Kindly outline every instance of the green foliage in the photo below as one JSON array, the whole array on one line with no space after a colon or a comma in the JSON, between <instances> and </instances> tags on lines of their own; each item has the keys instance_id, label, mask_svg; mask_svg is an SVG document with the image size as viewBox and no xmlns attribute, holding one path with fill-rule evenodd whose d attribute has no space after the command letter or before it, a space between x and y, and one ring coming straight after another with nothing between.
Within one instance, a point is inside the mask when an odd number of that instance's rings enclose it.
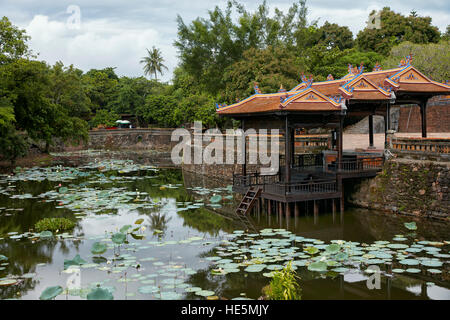
<instances>
[{"instance_id":1,"label":"green foliage","mask_svg":"<svg viewBox=\"0 0 450 320\"><path fill-rule=\"evenodd\" d=\"M277 47L273 48L271 46L264 50L252 48L244 52L242 59L225 70L223 78L226 83L224 98L228 103L234 103L238 99L240 100L254 94L254 83L257 81L262 92L277 92L282 84L288 90L298 84L301 72L305 71L305 66L300 63L293 52L284 47Z\"/></svg>"},{"instance_id":2,"label":"green foliage","mask_svg":"<svg viewBox=\"0 0 450 320\"><path fill-rule=\"evenodd\" d=\"M91 119L90 123L90 127L93 128L100 126L100 125L108 127L112 127L116 125L116 121L120 118L118 114L113 111L109 111L104 109L101 109L97 111L95 116Z\"/></svg>"},{"instance_id":3,"label":"green foliage","mask_svg":"<svg viewBox=\"0 0 450 320\"><path fill-rule=\"evenodd\" d=\"M22 30L13 25L12 24L7 17L3 17L0 21L0 65L6 64L17 60L21 58L31 56L31 52L28 47L29 46L25 43L31 38L25 34L25 30Z\"/></svg>"},{"instance_id":4,"label":"green foliage","mask_svg":"<svg viewBox=\"0 0 450 320\"><path fill-rule=\"evenodd\" d=\"M376 63L382 60L383 56L374 52L362 52L357 50L356 48L348 49L342 51L337 48L328 49L321 45L317 45L307 50L303 60L308 67L309 72L314 75L314 81L325 81L330 73L336 79L343 77L348 73L348 64L357 65L363 62L365 69L371 71Z\"/></svg>"},{"instance_id":5,"label":"green foliage","mask_svg":"<svg viewBox=\"0 0 450 320\"><path fill-rule=\"evenodd\" d=\"M101 70L93 69L89 71L84 75L83 75L82 79L86 94L91 102L90 108L94 112L100 109L105 109L110 104L113 99L113 96L119 80L118 76L114 73L114 68L106 68Z\"/></svg>"},{"instance_id":6,"label":"green foliage","mask_svg":"<svg viewBox=\"0 0 450 320\"><path fill-rule=\"evenodd\" d=\"M38 232L48 231L57 232L62 232L71 230L75 227L75 223L72 221L66 218L46 218L39 220L35 225L35 230Z\"/></svg>"},{"instance_id":7,"label":"green foliage","mask_svg":"<svg viewBox=\"0 0 450 320\"><path fill-rule=\"evenodd\" d=\"M392 47L399 44L404 41L409 41L415 43L427 43L432 42L437 43L440 39L440 33L438 28L431 25L431 17L421 17L416 14L412 14L407 17L393 11L389 7L385 7L381 12L381 29L371 28L373 29L366 28L358 33L356 40L358 47L365 51L374 51L384 55L388 55Z\"/></svg>"},{"instance_id":8,"label":"green foliage","mask_svg":"<svg viewBox=\"0 0 450 320\"><path fill-rule=\"evenodd\" d=\"M0 128L0 146L1 154L0 154L3 159L8 160L13 164L17 158L25 156L27 152L29 145L28 141L25 139L24 135L17 132L12 126L7 126L9 127Z\"/></svg>"},{"instance_id":9,"label":"green foliage","mask_svg":"<svg viewBox=\"0 0 450 320\"><path fill-rule=\"evenodd\" d=\"M290 261L286 267L279 271L275 271L273 275L272 279L269 285L264 288L264 293L269 300L301 300L301 290L300 286L298 282L299 278L296 274L292 267L292 263Z\"/></svg>"},{"instance_id":10,"label":"green foliage","mask_svg":"<svg viewBox=\"0 0 450 320\"><path fill-rule=\"evenodd\" d=\"M175 111L178 103L176 98L174 96L164 95L152 95L146 98L145 105L141 106L137 111L137 115L141 117L148 123L156 123L161 126L166 127L171 127L176 126L177 123L174 117Z\"/></svg>"},{"instance_id":11,"label":"green foliage","mask_svg":"<svg viewBox=\"0 0 450 320\"><path fill-rule=\"evenodd\" d=\"M438 43L420 44L416 44L409 42L404 42L392 49L388 57L382 63L384 69L397 67L401 59L402 59L412 52L413 56L413 60L412 64L419 70L436 81L444 81L450 79L450 41L443 40Z\"/></svg>"},{"instance_id":12,"label":"green foliage","mask_svg":"<svg viewBox=\"0 0 450 320\"><path fill-rule=\"evenodd\" d=\"M301 0L293 5L286 14L276 8L274 17L269 17L269 7L265 1L253 13L246 11L244 7L236 2L229 1L225 12L218 7L209 12L209 19L199 18L186 25L180 16L178 16L178 40L174 43L180 54L182 68L192 76L195 82L205 88L208 93L215 94L219 90L224 88L226 83L222 76L223 71L241 59L245 51L251 48L262 49L272 46L284 45L294 48L299 43L305 41L305 37L299 30L307 28L306 16L307 12L305 1ZM233 16L237 16L235 23L233 20Z\"/></svg>"}]
</instances>

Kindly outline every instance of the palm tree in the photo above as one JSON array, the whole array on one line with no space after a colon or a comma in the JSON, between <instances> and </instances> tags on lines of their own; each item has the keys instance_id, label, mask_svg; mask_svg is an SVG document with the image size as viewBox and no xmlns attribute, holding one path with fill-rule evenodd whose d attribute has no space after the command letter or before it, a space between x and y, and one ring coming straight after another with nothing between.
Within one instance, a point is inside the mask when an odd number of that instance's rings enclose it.
<instances>
[{"instance_id":1,"label":"palm tree","mask_svg":"<svg viewBox=\"0 0 450 320\"><path fill-rule=\"evenodd\" d=\"M161 55L161 51L155 47L153 46L152 50L146 49L148 54L147 56L142 58L143 59L139 62L144 64L144 73L147 75L154 75L156 80L157 80L157 75L158 73L163 74L163 69L169 70L168 69L163 63L165 61Z\"/></svg>"}]
</instances>

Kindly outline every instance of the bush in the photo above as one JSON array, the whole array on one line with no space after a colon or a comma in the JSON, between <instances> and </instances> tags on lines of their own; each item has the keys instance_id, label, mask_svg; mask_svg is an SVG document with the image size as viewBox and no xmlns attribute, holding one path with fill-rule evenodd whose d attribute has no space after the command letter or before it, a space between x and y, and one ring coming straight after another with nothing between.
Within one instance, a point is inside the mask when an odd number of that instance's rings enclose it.
<instances>
[{"instance_id":1,"label":"bush","mask_svg":"<svg viewBox=\"0 0 450 320\"><path fill-rule=\"evenodd\" d=\"M35 228L37 232L47 231L51 231L55 233L60 232L71 230L75 227L75 222L65 218L45 218L35 223Z\"/></svg>"},{"instance_id":2,"label":"bush","mask_svg":"<svg viewBox=\"0 0 450 320\"><path fill-rule=\"evenodd\" d=\"M279 271L275 272L269 285L263 288L263 292L268 300L301 300L301 289L298 280L301 279L297 276L295 271L293 269L290 261L287 266L283 269Z\"/></svg>"}]
</instances>

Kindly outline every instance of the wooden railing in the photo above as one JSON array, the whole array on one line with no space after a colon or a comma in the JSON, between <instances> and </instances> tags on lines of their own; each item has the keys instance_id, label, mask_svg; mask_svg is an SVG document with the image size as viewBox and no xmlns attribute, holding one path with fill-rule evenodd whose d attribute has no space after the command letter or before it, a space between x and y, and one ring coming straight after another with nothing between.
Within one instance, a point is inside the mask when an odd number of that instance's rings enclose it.
<instances>
[{"instance_id":1,"label":"wooden railing","mask_svg":"<svg viewBox=\"0 0 450 320\"><path fill-rule=\"evenodd\" d=\"M317 167L322 167L323 165L323 154L321 153L314 154L312 153L308 153L306 154L297 154L293 156L292 163L292 168L296 168ZM280 155L280 166L285 166L285 157L284 155Z\"/></svg>"},{"instance_id":2,"label":"wooden railing","mask_svg":"<svg viewBox=\"0 0 450 320\"><path fill-rule=\"evenodd\" d=\"M426 138L394 138L392 141L393 151L403 152L408 153L408 152L417 153L445 154L450 154L450 139Z\"/></svg>"},{"instance_id":3,"label":"wooden railing","mask_svg":"<svg viewBox=\"0 0 450 320\"><path fill-rule=\"evenodd\" d=\"M260 173L254 172L256 173L248 173L247 175L237 174L233 174L233 185L235 186L248 188L249 187L257 186L261 186L269 184L278 183L280 178L278 174L274 175L261 175Z\"/></svg>"},{"instance_id":4,"label":"wooden railing","mask_svg":"<svg viewBox=\"0 0 450 320\"><path fill-rule=\"evenodd\" d=\"M326 180L322 181L314 180L316 181L306 182L280 183L265 185L263 187L263 191L269 193L278 195L301 194L306 194L329 193L334 193L338 191L337 182L334 180Z\"/></svg>"},{"instance_id":5,"label":"wooden railing","mask_svg":"<svg viewBox=\"0 0 450 320\"><path fill-rule=\"evenodd\" d=\"M382 169L384 161L383 157L370 157L366 158L360 158L353 160L346 160L336 163L334 169L338 168L338 172L362 172L367 171L378 170Z\"/></svg>"}]
</instances>

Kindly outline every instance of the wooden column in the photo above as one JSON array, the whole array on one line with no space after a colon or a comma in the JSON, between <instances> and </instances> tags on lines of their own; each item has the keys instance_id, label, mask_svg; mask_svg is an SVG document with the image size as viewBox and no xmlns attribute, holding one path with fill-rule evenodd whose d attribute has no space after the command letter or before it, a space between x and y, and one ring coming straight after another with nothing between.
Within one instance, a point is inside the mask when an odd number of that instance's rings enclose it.
<instances>
[{"instance_id":1,"label":"wooden column","mask_svg":"<svg viewBox=\"0 0 450 320\"><path fill-rule=\"evenodd\" d=\"M374 148L374 134L373 119L373 115L369 115L369 148Z\"/></svg>"},{"instance_id":2,"label":"wooden column","mask_svg":"<svg viewBox=\"0 0 450 320\"><path fill-rule=\"evenodd\" d=\"M427 105L427 100L423 100L422 102L421 100L419 107L420 105L421 120L422 134L422 138L427 138L427 117L426 113Z\"/></svg>"},{"instance_id":3,"label":"wooden column","mask_svg":"<svg viewBox=\"0 0 450 320\"><path fill-rule=\"evenodd\" d=\"M272 213L272 200L268 199L270 200L267 200L268 213L269 217Z\"/></svg>"},{"instance_id":4,"label":"wooden column","mask_svg":"<svg viewBox=\"0 0 450 320\"><path fill-rule=\"evenodd\" d=\"M385 126L386 130L386 134L390 129L390 103L388 102L386 106L386 122Z\"/></svg>"},{"instance_id":5,"label":"wooden column","mask_svg":"<svg viewBox=\"0 0 450 320\"><path fill-rule=\"evenodd\" d=\"M318 222L318 215L319 211L318 206L318 202L315 200L313 201L314 205L314 224L317 224Z\"/></svg>"},{"instance_id":6,"label":"wooden column","mask_svg":"<svg viewBox=\"0 0 450 320\"><path fill-rule=\"evenodd\" d=\"M340 122L337 137L337 153L338 169L341 169L342 158L343 152L343 128L344 116L340 116Z\"/></svg>"},{"instance_id":7,"label":"wooden column","mask_svg":"<svg viewBox=\"0 0 450 320\"><path fill-rule=\"evenodd\" d=\"M289 203L286 203L286 209L285 214L286 212L286 218L290 217L291 215L291 207Z\"/></svg>"},{"instance_id":8,"label":"wooden column","mask_svg":"<svg viewBox=\"0 0 450 320\"><path fill-rule=\"evenodd\" d=\"M299 205L299 204L300 203L296 202L295 201L294 210L295 217L298 217L299 215L300 210Z\"/></svg>"},{"instance_id":9,"label":"wooden column","mask_svg":"<svg viewBox=\"0 0 450 320\"><path fill-rule=\"evenodd\" d=\"M244 163L242 166L242 175L245 176L246 176L246 172L247 172L246 168L247 158L247 141L245 133L245 120L240 120L242 121L241 123L242 129L244 133L243 145Z\"/></svg>"},{"instance_id":10,"label":"wooden column","mask_svg":"<svg viewBox=\"0 0 450 320\"><path fill-rule=\"evenodd\" d=\"M285 182L290 182L291 168L291 157L292 159L291 152L291 136L289 127L288 116L286 116L285 121Z\"/></svg>"}]
</instances>

